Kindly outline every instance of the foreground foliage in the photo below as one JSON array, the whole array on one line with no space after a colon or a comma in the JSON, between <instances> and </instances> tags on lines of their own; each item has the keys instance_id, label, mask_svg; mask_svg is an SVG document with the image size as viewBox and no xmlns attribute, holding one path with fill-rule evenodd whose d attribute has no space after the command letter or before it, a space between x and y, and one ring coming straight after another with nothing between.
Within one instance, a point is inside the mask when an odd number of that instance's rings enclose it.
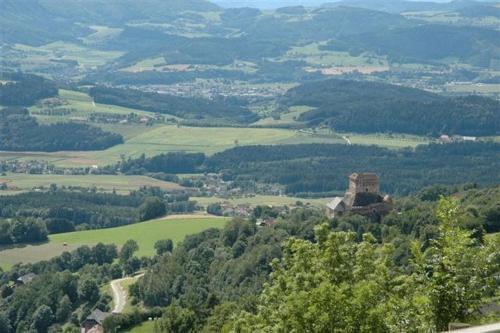
<instances>
[{"instance_id":1,"label":"foreground foliage","mask_svg":"<svg viewBox=\"0 0 500 333\"><path fill-rule=\"evenodd\" d=\"M466 321L475 317L484 297L491 296L499 284L495 277L500 271L500 239L497 235L484 245L471 238L472 233L457 227L457 207L452 201L442 199L436 214L440 223L438 236L427 249L422 250L422 244L416 240L412 245L412 257L409 274L394 265L391 259L395 248L390 244L378 245L374 237L365 233L362 243L355 243L355 234L347 232L331 232L325 224L316 228L316 242L293 238L284 243L284 258L273 262L272 282L265 287L256 314L244 313L242 319L236 319L230 324L231 331L240 332L395 332L436 332L444 330L451 321Z\"/></svg>"}]
</instances>

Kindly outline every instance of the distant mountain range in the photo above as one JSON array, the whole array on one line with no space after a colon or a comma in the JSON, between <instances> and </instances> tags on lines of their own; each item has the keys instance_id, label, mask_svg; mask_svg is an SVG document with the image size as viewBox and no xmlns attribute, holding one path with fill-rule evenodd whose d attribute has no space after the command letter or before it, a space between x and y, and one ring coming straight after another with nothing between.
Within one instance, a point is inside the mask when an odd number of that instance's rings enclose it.
<instances>
[{"instance_id":1,"label":"distant mountain range","mask_svg":"<svg viewBox=\"0 0 500 333\"><path fill-rule=\"evenodd\" d=\"M475 4L483 1L465 0L446 1L448 0L422 1L418 0L412 1L396 0L315 0L213 0L213 2L224 8L249 7L264 9L273 9L290 6L295 6L316 7L327 4L332 4L336 5L341 4L380 10L400 11L414 9L422 10L422 8L433 8L443 10L450 10L464 7L468 5Z\"/></svg>"}]
</instances>

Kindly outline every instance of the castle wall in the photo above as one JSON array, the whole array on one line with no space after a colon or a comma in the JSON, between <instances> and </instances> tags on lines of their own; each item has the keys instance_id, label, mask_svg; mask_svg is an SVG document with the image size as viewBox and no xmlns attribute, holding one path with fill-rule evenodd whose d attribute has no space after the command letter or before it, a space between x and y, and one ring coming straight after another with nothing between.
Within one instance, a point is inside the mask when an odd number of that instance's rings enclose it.
<instances>
[{"instance_id":1,"label":"castle wall","mask_svg":"<svg viewBox=\"0 0 500 333\"><path fill-rule=\"evenodd\" d=\"M380 187L379 178L374 174L357 174L350 177L349 188L349 192L352 194L364 192L375 193L380 193Z\"/></svg>"}]
</instances>

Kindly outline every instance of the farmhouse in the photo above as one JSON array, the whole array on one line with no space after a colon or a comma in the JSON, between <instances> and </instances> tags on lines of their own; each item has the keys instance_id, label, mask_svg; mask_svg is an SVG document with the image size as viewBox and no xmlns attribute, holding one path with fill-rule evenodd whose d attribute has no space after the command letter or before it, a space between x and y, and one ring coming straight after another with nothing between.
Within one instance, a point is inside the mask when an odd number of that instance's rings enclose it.
<instances>
[{"instance_id":1,"label":"farmhouse","mask_svg":"<svg viewBox=\"0 0 500 333\"><path fill-rule=\"evenodd\" d=\"M331 218L342 215L347 212L351 212L367 216L380 216L388 213L393 208L392 199L387 195L383 196L380 192L380 184L378 175L371 173L352 173L349 178L349 187L344 196L345 197L337 197L327 204L327 215Z\"/></svg>"},{"instance_id":2,"label":"farmhouse","mask_svg":"<svg viewBox=\"0 0 500 333\"><path fill-rule=\"evenodd\" d=\"M102 311L98 309L95 309L85 320L82 324L82 332L87 333L100 333L104 332L103 325L104 320L112 314L108 313Z\"/></svg>"}]
</instances>

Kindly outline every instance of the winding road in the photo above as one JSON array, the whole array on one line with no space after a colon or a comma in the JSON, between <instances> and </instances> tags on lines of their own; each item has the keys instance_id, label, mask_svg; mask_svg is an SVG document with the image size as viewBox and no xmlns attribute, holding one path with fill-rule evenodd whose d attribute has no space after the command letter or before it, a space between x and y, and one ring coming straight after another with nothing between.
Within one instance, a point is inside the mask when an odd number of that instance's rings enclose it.
<instances>
[{"instance_id":1,"label":"winding road","mask_svg":"<svg viewBox=\"0 0 500 333\"><path fill-rule=\"evenodd\" d=\"M131 277L127 277L119 279L114 280L110 283L113 295L113 299L114 307L112 313L122 313L124 309L127 302L127 296L128 298L127 292L122 285L122 282L136 280L144 275L144 273Z\"/></svg>"},{"instance_id":2,"label":"winding road","mask_svg":"<svg viewBox=\"0 0 500 333\"><path fill-rule=\"evenodd\" d=\"M352 145L352 143L350 139L346 136L342 136L342 139L344 139L348 145Z\"/></svg>"}]
</instances>

